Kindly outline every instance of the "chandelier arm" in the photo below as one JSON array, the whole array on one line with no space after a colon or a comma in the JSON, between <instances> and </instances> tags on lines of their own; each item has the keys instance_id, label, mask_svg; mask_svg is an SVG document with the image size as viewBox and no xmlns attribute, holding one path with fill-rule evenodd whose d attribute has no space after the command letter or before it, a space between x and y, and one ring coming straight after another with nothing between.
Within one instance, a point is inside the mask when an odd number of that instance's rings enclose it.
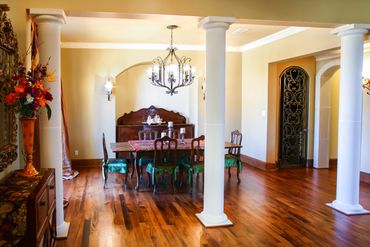
<instances>
[{"instance_id":1,"label":"chandelier arm","mask_svg":"<svg viewBox=\"0 0 370 247\"><path fill-rule=\"evenodd\" d=\"M158 85L161 86L165 86L165 83L163 82L164 74L164 60L162 60L162 58L158 56L158 57L153 60L153 66L158 65L158 79L153 78L153 73L151 79L152 80L152 84L156 86ZM152 70L153 72L153 69Z\"/></svg>"},{"instance_id":2,"label":"chandelier arm","mask_svg":"<svg viewBox=\"0 0 370 247\"><path fill-rule=\"evenodd\" d=\"M182 71L181 73L183 77L181 81L181 84L184 86L188 86L192 84L194 80L195 76L193 74L192 67L190 63L192 59L184 56L180 58ZM188 68L186 69L184 68L187 64Z\"/></svg>"}]
</instances>

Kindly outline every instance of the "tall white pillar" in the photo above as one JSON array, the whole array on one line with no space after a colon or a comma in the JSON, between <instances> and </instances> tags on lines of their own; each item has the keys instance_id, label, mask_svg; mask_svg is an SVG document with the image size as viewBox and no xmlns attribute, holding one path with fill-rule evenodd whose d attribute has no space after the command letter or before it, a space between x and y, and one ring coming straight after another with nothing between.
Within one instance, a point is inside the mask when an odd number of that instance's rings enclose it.
<instances>
[{"instance_id":1,"label":"tall white pillar","mask_svg":"<svg viewBox=\"0 0 370 247\"><path fill-rule=\"evenodd\" d=\"M206 32L206 79L207 91L205 107L206 108L205 127L205 139L206 143L205 154L204 191L204 208L202 212L196 215L205 227L214 226L232 225L232 223L227 217L224 212L224 154L225 96L225 56L226 52L225 37L225 32L236 19L232 17L218 17L210 16L201 20L199 24Z\"/></svg>"},{"instance_id":2,"label":"tall white pillar","mask_svg":"<svg viewBox=\"0 0 370 247\"><path fill-rule=\"evenodd\" d=\"M30 14L36 17L35 19L38 25L40 62L42 64L48 63L48 72L55 72L55 81L47 83L46 87L50 88L50 92L53 96L53 100L50 105L52 111L51 120L47 119L46 110L40 117L40 156L41 167L46 168L55 168L56 190L56 215L57 237L62 238L67 236L70 224L64 221L63 196L63 190L62 169L63 165L62 158L62 138L61 125L62 121L61 102L61 42L61 25L65 23L65 14L63 10L57 9L31 9Z\"/></svg>"},{"instance_id":3,"label":"tall white pillar","mask_svg":"<svg viewBox=\"0 0 370 247\"><path fill-rule=\"evenodd\" d=\"M350 24L335 28L332 33L341 37L341 73L340 84L339 107L338 136L338 153L337 176L337 183L336 200L327 205L341 212L349 215L370 213L359 204L359 196L361 145L362 97L362 87L361 83L362 79L363 55L364 36L368 31L369 25Z\"/></svg>"}]
</instances>

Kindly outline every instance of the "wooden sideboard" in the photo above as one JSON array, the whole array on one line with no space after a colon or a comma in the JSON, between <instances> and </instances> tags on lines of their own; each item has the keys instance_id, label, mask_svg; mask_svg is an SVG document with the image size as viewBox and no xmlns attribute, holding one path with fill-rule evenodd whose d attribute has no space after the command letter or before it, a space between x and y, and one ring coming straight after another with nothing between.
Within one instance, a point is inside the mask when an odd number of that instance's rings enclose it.
<instances>
[{"instance_id":1,"label":"wooden sideboard","mask_svg":"<svg viewBox=\"0 0 370 247\"><path fill-rule=\"evenodd\" d=\"M171 120L174 124L174 130L179 132L180 128L185 128L185 138L194 138L194 124L187 124L185 117L178 113L161 108L157 108L153 106L148 107L150 108L143 108L137 111L126 113L124 115L117 119L116 132L116 142L126 142L129 140L134 140L138 139L138 131L148 129L157 130L159 137L161 132L168 129L167 124ZM149 125L145 123L148 116L153 117L158 114L164 122L163 124L153 124ZM130 157L127 153L119 152L116 156L128 158Z\"/></svg>"},{"instance_id":2,"label":"wooden sideboard","mask_svg":"<svg viewBox=\"0 0 370 247\"><path fill-rule=\"evenodd\" d=\"M0 240L11 246L44 247L55 246L56 224L56 216L55 212L56 204L55 181L55 174L54 169L41 169L40 174L31 178L26 178L19 175L20 171L16 171L0 185L0 204L2 208L0 212L1 216L0 227L1 231Z\"/></svg>"}]
</instances>

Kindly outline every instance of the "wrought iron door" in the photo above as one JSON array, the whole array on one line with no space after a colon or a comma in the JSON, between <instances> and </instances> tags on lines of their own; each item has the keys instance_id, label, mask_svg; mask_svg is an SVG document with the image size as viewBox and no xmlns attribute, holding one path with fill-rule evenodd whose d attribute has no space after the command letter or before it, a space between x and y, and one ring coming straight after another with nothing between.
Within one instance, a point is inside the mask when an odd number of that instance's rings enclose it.
<instances>
[{"instance_id":1,"label":"wrought iron door","mask_svg":"<svg viewBox=\"0 0 370 247\"><path fill-rule=\"evenodd\" d=\"M308 92L308 75L301 67L290 67L283 71L280 77L281 96L280 99L280 124L279 147L279 167L298 167L306 165L307 153L307 126Z\"/></svg>"}]
</instances>

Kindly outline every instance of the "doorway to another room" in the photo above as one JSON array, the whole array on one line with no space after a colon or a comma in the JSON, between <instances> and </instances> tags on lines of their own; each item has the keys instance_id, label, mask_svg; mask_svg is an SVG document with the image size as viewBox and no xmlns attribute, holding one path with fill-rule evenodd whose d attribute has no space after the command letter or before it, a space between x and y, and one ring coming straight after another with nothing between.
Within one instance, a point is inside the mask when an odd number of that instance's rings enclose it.
<instances>
[{"instance_id":1,"label":"doorway to another room","mask_svg":"<svg viewBox=\"0 0 370 247\"><path fill-rule=\"evenodd\" d=\"M279 139L279 168L298 167L302 167L306 166L307 157L308 115L308 91L309 77L307 72L299 66L291 66L284 70L280 75L279 82L280 80L280 116Z\"/></svg>"}]
</instances>

